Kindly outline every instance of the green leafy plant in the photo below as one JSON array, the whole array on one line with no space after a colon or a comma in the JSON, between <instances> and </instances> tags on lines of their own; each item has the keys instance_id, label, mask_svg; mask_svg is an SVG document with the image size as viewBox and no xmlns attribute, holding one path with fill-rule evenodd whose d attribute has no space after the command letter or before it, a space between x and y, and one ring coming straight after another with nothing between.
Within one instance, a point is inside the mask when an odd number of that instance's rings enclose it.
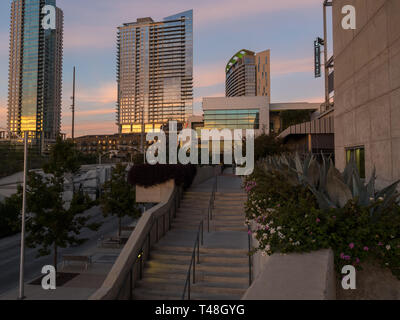
<instances>
[{"instance_id":1,"label":"green leafy plant","mask_svg":"<svg viewBox=\"0 0 400 320\"><path fill-rule=\"evenodd\" d=\"M81 192L76 192L68 209L62 198L63 188L63 184L61 179L54 176L48 176L44 177L34 172L30 172L28 177L27 192L27 210L26 227L27 235L26 240L28 247L35 248L39 247L38 256L44 256L49 255L53 250L54 267L57 268L58 254L58 247L64 248L74 245L80 245L88 239L78 238L83 228L95 231L101 226L97 223L89 223L91 215L83 215L93 204L89 197ZM23 195L19 194L20 198Z\"/></svg>"},{"instance_id":2,"label":"green leafy plant","mask_svg":"<svg viewBox=\"0 0 400 320\"><path fill-rule=\"evenodd\" d=\"M322 159L322 163L317 163L314 157L308 156L302 159L297 155L290 157L284 156L267 159L257 164L253 174L246 179L244 186L248 194L248 200L246 204L247 222L252 228L252 234L259 244L258 250L265 254L297 252L307 252L324 248L332 248L335 255L335 264L339 272L344 265L352 264L360 269L363 262L371 259L378 260L400 278L400 208L397 203L398 195L395 190L398 182L380 191L375 191L375 171L367 185L360 179L356 166L352 164L348 165L343 173L335 169L330 159Z\"/></svg>"},{"instance_id":3,"label":"green leafy plant","mask_svg":"<svg viewBox=\"0 0 400 320\"><path fill-rule=\"evenodd\" d=\"M140 216L140 211L136 205L135 196L135 190L133 186L127 182L127 177L126 166L119 164L113 169L111 179L103 185L103 192L100 201L101 206L104 216L112 215L118 217L118 236L121 236L121 222L122 218L128 216L134 218Z\"/></svg>"}]
</instances>

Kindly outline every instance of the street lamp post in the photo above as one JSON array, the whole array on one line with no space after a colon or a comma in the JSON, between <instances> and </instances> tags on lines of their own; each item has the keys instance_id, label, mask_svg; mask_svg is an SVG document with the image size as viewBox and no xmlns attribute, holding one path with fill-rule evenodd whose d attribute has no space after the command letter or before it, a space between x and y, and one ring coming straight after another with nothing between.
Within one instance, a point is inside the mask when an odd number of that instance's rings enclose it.
<instances>
[{"instance_id":1,"label":"street lamp post","mask_svg":"<svg viewBox=\"0 0 400 320\"><path fill-rule=\"evenodd\" d=\"M21 242L20 263L20 267L19 290L19 294L18 299L21 300L25 299L24 292L24 271L25 249L25 226L26 204L26 194L27 172L27 166L28 148L27 150L28 144L28 132L25 132L24 137L24 163L23 186L23 200L22 207L21 222L22 220L21 227Z\"/></svg>"},{"instance_id":2,"label":"street lamp post","mask_svg":"<svg viewBox=\"0 0 400 320\"><path fill-rule=\"evenodd\" d=\"M10 142L13 136L20 139L23 138L24 142L24 160L23 183L23 199L21 217L21 227L20 262L19 288L18 300L22 300L25 299L24 292L24 272L25 250L25 229L26 207L26 196L27 174L28 168L27 164L28 154L28 143L29 131L24 131L23 137L16 134L7 129L9 136Z\"/></svg>"}]
</instances>

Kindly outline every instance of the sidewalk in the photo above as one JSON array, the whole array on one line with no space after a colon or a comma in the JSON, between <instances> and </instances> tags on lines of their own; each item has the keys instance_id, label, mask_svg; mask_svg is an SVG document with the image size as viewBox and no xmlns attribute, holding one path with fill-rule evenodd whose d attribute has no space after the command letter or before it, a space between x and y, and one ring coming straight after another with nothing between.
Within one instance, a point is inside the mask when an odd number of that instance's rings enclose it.
<instances>
[{"instance_id":1,"label":"sidewalk","mask_svg":"<svg viewBox=\"0 0 400 320\"><path fill-rule=\"evenodd\" d=\"M101 248L97 248L89 250L80 255L91 256L92 262L85 271L85 263L72 262L70 263L66 262L65 267L60 263L58 267L59 272L77 274L77 276L60 286L55 290L44 290L41 285L32 285L32 280L25 284L25 292L26 300L87 300L102 284L120 253L123 248ZM0 296L0 300L16 300L18 296L18 287Z\"/></svg>"}]
</instances>

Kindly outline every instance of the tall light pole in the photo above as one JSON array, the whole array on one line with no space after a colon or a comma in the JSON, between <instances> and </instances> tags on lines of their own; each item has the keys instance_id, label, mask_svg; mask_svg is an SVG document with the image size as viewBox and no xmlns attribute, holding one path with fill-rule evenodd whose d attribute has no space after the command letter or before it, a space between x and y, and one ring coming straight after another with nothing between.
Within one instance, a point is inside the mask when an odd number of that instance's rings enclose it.
<instances>
[{"instance_id":1,"label":"tall light pole","mask_svg":"<svg viewBox=\"0 0 400 320\"><path fill-rule=\"evenodd\" d=\"M27 173L27 168L28 146L28 137L29 133L26 131L24 134L24 163L23 186L23 201L22 205L21 224L21 241L20 262L20 266L19 289L19 294L18 299L21 300L25 299L24 292L24 271L25 249L25 226L26 204L26 195Z\"/></svg>"},{"instance_id":2,"label":"tall light pole","mask_svg":"<svg viewBox=\"0 0 400 320\"><path fill-rule=\"evenodd\" d=\"M19 288L18 300L22 300L25 298L24 293L24 271L25 249L25 229L26 207L26 196L27 174L28 168L27 164L28 154L28 145L29 131L25 131L22 136L17 135L13 132L7 129L6 130L9 135L10 143L13 136L20 139L23 138L24 142L24 160L23 183L23 199L21 217L21 227L20 262Z\"/></svg>"},{"instance_id":3,"label":"tall light pole","mask_svg":"<svg viewBox=\"0 0 400 320\"><path fill-rule=\"evenodd\" d=\"M72 139L74 142L74 134L75 116L75 67L74 65L73 72L73 94L71 98L72 100L71 111L72 109Z\"/></svg>"}]
</instances>

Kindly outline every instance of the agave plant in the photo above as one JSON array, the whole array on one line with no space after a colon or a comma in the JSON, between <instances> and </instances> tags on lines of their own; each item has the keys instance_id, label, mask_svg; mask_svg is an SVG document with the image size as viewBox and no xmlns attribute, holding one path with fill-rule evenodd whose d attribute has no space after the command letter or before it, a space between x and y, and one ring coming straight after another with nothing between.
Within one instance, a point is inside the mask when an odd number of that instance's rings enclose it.
<instances>
[{"instance_id":1,"label":"agave plant","mask_svg":"<svg viewBox=\"0 0 400 320\"><path fill-rule=\"evenodd\" d=\"M367 185L360 177L354 158L348 163L342 174L334 165L332 159L323 155L321 164L312 154L306 155L303 160L297 153L294 156L284 155L277 157L270 157L264 160L264 170L271 172L278 172L292 185L305 185L315 196L321 209L338 208L343 207L352 199L361 206L368 206L375 202L377 204L371 208L371 214L373 215L379 212L395 202L400 195L396 191L400 181L395 182L386 188L377 192L375 191L376 172L375 168L371 177Z\"/></svg>"}]
</instances>

